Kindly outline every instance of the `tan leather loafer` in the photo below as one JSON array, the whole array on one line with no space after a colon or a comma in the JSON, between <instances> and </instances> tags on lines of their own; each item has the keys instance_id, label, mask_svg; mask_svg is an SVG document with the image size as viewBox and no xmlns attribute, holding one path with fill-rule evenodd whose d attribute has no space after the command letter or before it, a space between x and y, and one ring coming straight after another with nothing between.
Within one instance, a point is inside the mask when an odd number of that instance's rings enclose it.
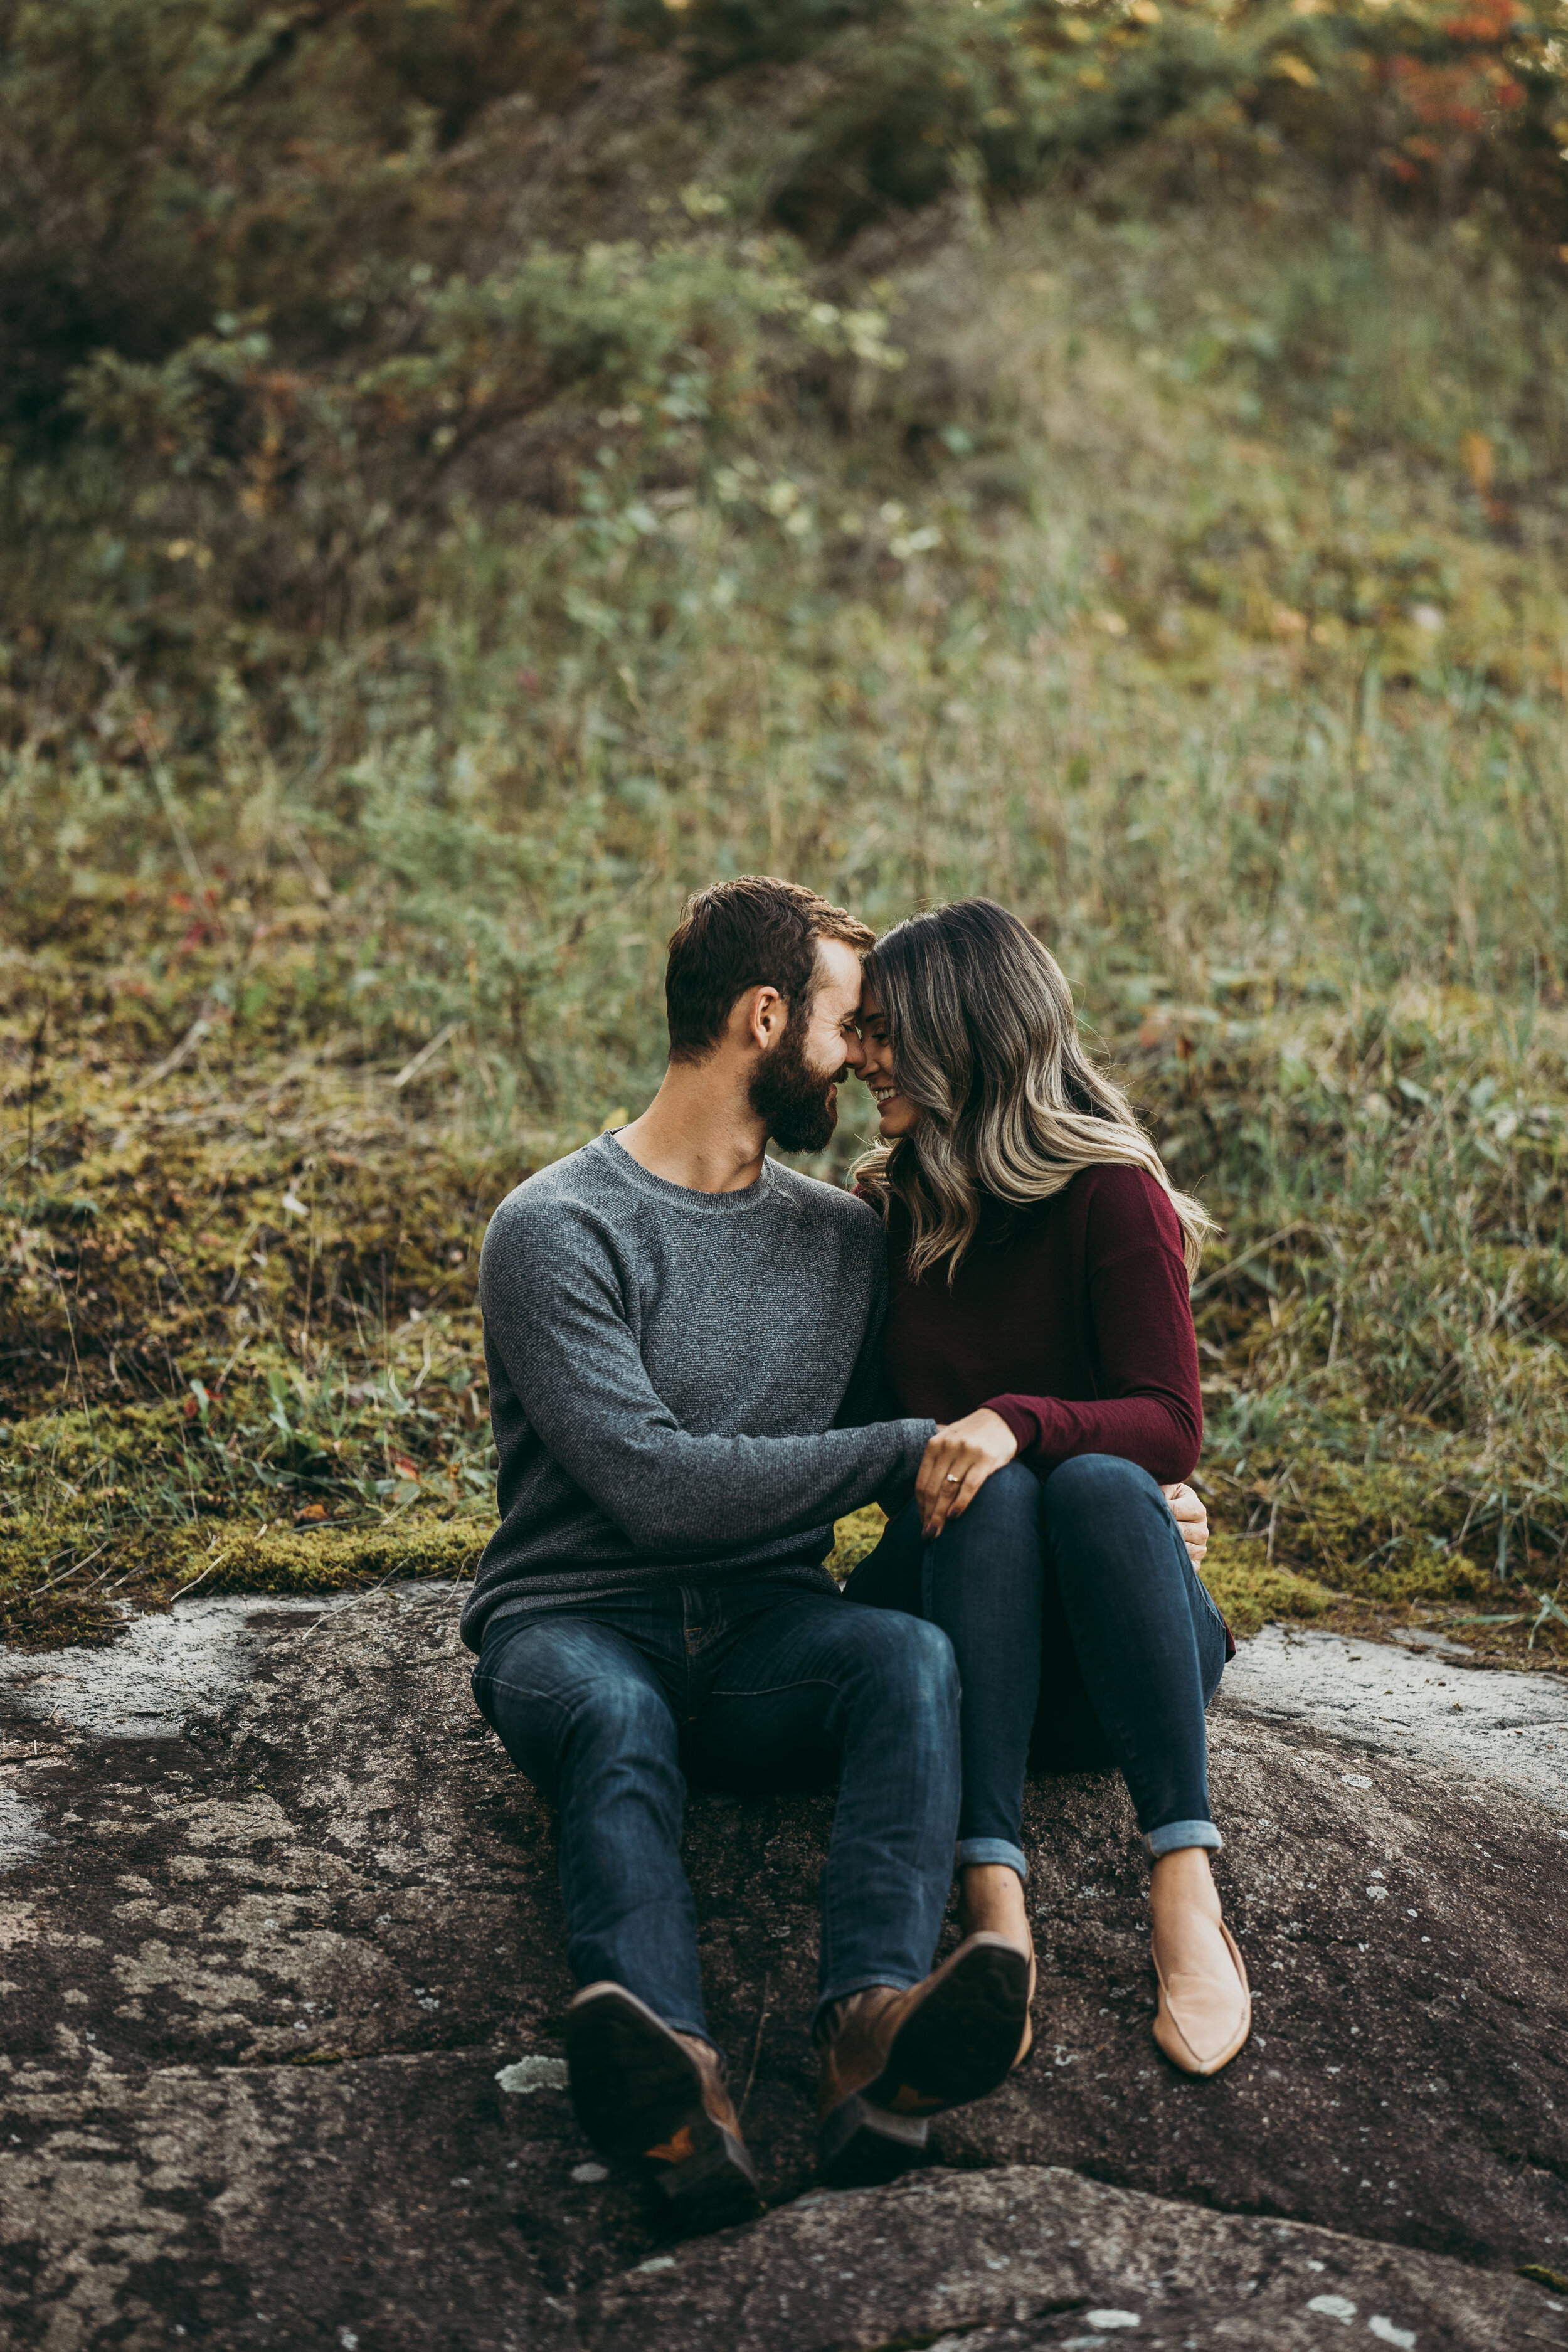
<instances>
[{"instance_id":1,"label":"tan leather loafer","mask_svg":"<svg viewBox=\"0 0 1568 2352\"><path fill-rule=\"evenodd\" d=\"M759 2207L756 2172L746 2149L718 2053L697 2037L678 2033L625 1988L606 1980L584 1988L571 2003L565 2027L572 2101L580 2125L595 2148L616 2159L643 2158L664 2195L680 2207L683 2217L707 2226L754 2214Z\"/></svg>"},{"instance_id":2,"label":"tan leather loafer","mask_svg":"<svg viewBox=\"0 0 1568 2352\"><path fill-rule=\"evenodd\" d=\"M1230 2062L1243 2047L1251 2031L1250 1991L1243 1958L1224 1921L1216 1923L1232 1965L1223 1977L1206 1972L1185 1972L1166 1979L1154 1958L1160 1994L1152 2032L1161 2051L1181 2070L1198 2076L1211 2076Z\"/></svg>"},{"instance_id":3,"label":"tan leather loafer","mask_svg":"<svg viewBox=\"0 0 1568 2352\"><path fill-rule=\"evenodd\" d=\"M1029 2063L1035 2054L1036 2045L1032 2011L1037 1988L1037 1964L1031 1939L1027 1958L1025 2031L1010 2071L1016 2073Z\"/></svg>"},{"instance_id":4,"label":"tan leather loafer","mask_svg":"<svg viewBox=\"0 0 1568 2352\"><path fill-rule=\"evenodd\" d=\"M1026 1955L1001 1936L984 1932L967 1937L943 1965L912 1989L870 1988L838 2003L824 2035L819 2097L819 2155L823 2170L836 2179L867 2180L899 2169L924 2147L928 2116L984 2095L1003 2083L1016 2060L1027 2024L1028 1963Z\"/></svg>"}]
</instances>

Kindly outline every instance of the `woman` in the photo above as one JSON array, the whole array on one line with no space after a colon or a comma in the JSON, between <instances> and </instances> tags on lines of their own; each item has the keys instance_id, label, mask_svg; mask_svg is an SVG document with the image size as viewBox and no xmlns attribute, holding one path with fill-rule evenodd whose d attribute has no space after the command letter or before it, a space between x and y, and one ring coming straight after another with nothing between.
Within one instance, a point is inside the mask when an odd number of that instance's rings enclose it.
<instances>
[{"instance_id":1,"label":"woman","mask_svg":"<svg viewBox=\"0 0 1568 2352\"><path fill-rule=\"evenodd\" d=\"M1161 1484L1186 1478L1197 1460L1203 1424L1188 1286L1210 1219L1198 1203L1174 1192L1125 1097L1082 1053L1068 987L1056 961L1019 921L993 902L976 898L909 919L882 939L865 965L862 1076L879 1105L881 1143L858 1167L858 1190L882 1212L889 1235L891 1291L883 1362L897 1412L937 1419L914 1494L846 1587L852 1601L906 1610L939 1623L952 1641L962 1678L963 1796L959 1850L963 1930L998 1930L1030 1951L1021 1817L1026 1761L1120 1767L1134 1801L1150 1862L1159 2047L1185 2072L1211 2074L1237 2054L1251 2027L1247 1972L1223 1920L1207 1856L1223 1843L1209 1813L1204 1713L1235 1645L1189 1560Z\"/></svg>"}]
</instances>

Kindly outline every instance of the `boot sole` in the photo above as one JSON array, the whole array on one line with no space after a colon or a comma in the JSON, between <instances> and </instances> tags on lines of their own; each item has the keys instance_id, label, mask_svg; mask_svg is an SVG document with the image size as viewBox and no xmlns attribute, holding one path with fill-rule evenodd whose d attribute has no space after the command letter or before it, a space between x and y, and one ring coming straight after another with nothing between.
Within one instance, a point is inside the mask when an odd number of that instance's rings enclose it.
<instances>
[{"instance_id":1,"label":"boot sole","mask_svg":"<svg viewBox=\"0 0 1568 2352\"><path fill-rule=\"evenodd\" d=\"M583 2131L595 2147L616 2160L643 2159L664 2198L689 2218L735 2218L759 2210L757 2175L742 2142L706 2113L700 2068L671 2031L637 1998L618 1986L606 1986L574 2004L567 2017L566 2045L573 2107ZM668 2158L649 2155L654 2148L670 2148Z\"/></svg>"},{"instance_id":2,"label":"boot sole","mask_svg":"<svg viewBox=\"0 0 1568 2352\"><path fill-rule=\"evenodd\" d=\"M1006 2080L1016 2063L1029 2015L1027 1956L1000 1937L985 1934L971 1937L932 1982L931 1990L896 2033L881 2074L861 2095L876 2107L902 2116L943 2111L988 2095Z\"/></svg>"},{"instance_id":3,"label":"boot sole","mask_svg":"<svg viewBox=\"0 0 1568 2352\"><path fill-rule=\"evenodd\" d=\"M919 2159L926 2148L929 2126L924 2117L897 2115L871 2106L863 2095L852 2095L828 2114L818 2134L818 2171L821 2178L837 2187L868 2187L889 2181Z\"/></svg>"},{"instance_id":4,"label":"boot sole","mask_svg":"<svg viewBox=\"0 0 1568 2352\"><path fill-rule=\"evenodd\" d=\"M710 2144L705 2147L694 2134L697 2152L678 2165L658 2168L654 2179L660 2194L679 2214L684 2226L715 2227L754 2218L763 2210L757 2175L743 2144L731 2134L704 2116Z\"/></svg>"},{"instance_id":5,"label":"boot sole","mask_svg":"<svg viewBox=\"0 0 1568 2352\"><path fill-rule=\"evenodd\" d=\"M819 2166L825 2178L839 2185L864 2185L889 2179L917 2159L927 2144L927 2116L983 2096L998 2087L1013 2070L1028 2018L1029 1967L1027 1957L1002 1937L984 1932L969 1938L932 1979L920 2003L897 2032L879 2076L828 2111L818 2130Z\"/></svg>"}]
</instances>

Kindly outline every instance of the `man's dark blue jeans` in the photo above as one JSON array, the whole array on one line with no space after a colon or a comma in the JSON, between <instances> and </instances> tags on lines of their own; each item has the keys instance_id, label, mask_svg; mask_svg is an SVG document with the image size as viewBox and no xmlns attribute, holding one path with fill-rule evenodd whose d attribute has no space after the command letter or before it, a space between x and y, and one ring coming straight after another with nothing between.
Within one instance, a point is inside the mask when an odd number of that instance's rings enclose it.
<instances>
[{"instance_id":1,"label":"man's dark blue jeans","mask_svg":"<svg viewBox=\"0 0 1568 2352\"><path fill-rule=\"evenodd\" d=\"M756 1580L728 1587L669 1587L558 1611L491 1619L472 1682L477 1701L518 1767L560 1811L562 1881L571 1966L580 1984L609 1979L637 1995L670 2027L710 2039L702 2005L694 1904L679 1857L687 1777L742 1790L823 1781L838 1770L838 1798L823 1885L819 2007L870 1985L912 1986L930 1971L950 1889L959 1805L958 1676L946 1634L914 1617L850 1609L837 1592Z\"/></svg>"},{"instance_id":2,"label":"man's dark blue jeans","mask_svg":"<svg viewBox=\"0 0 1568 2352\"><path fill-rule=\"evenodd\" d=\"M877 1550L857 1568L845 1589L851 1602L908 1612L942 1627L952 1643L962 1684L963 1790L959 1863L1005 1864L1027 1876L1022 1843L1022 1795L1027 1760L1068 1769L1118 1765L1131 1793L1150 1858L1186 1846L1221 1846L1208 1807L1205 1711L1218 1685L1227 1652L1225 1625L1192 1565L1161 1488L1146 1472L1121 1459L1100 1454L1071 1458L1044 1480L1016 1463L992 1475L963 1514L927 1544L913 1503L891 1520Z\"/></svg>"}]
</instances>

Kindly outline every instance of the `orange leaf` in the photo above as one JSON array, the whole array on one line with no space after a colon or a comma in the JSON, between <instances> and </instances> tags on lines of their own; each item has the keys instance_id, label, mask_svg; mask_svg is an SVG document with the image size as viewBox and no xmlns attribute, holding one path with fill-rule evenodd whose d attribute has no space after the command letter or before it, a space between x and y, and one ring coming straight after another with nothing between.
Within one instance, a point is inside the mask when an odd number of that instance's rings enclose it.
<instances>
[{"instance_id":1,"label":"orange leaf","mask_svg":"<svg viewBox=\"0 0 1568 2352\"><path fill-rule=\"evenodd\" d=\"M1493 448L1489 437L1476 430L1463 435L1460 445L1460 455L1476 492L1483 497L1489 489L1494 479L1495 464Z\"/></svg>"}]
</instances>

